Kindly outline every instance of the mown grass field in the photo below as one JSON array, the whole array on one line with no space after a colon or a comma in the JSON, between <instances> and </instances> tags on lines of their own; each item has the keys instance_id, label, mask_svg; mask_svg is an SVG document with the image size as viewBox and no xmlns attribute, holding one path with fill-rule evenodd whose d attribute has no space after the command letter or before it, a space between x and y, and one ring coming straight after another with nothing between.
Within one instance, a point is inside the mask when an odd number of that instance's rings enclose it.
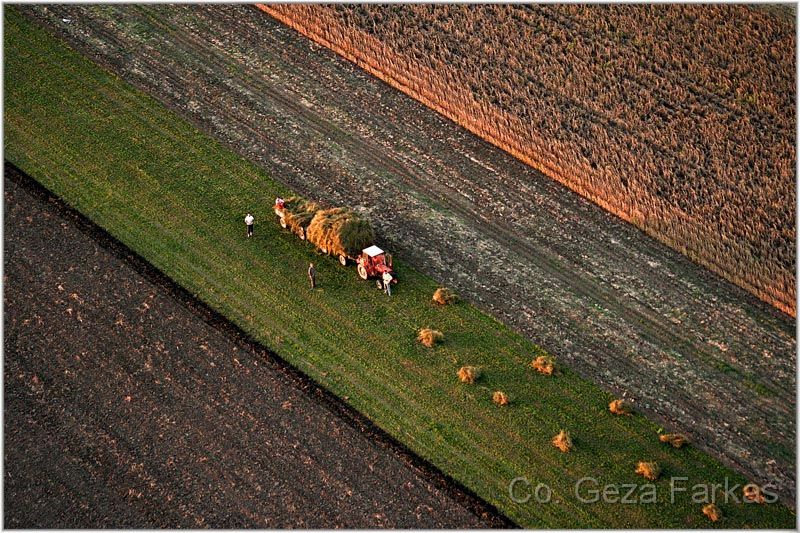
<instances>
[{"instance_id":1,"label":"mown grass field","mask_svg":"<svg viewBox=\"0 0 800 533\"><path fill-rule=\"evenodd\" d=\"M9 8L5 10L5 154L7 158L288 361L343 398L393 436L486 499L519 524L528 527L711 527L689 489L670 503L670 476L684 476L681 487L714 483L744 484L745 480L696 448L673 450L658 442L656 425L640 417L612 417L607 408L611 396L564 368L556 377L539 376L526 365L542 350L466 303L439 309L429 301L437 284L396 261L401 280L391 299L357 277L355 270L321 255L276 224L270 208L274 197L291 193L262 171L238 157L148 97L78 55ZM574 492L575 482L584 477L594 477L599 485L640 483L633 470L638 460L657 460L664 469L654 504L580 503ZM795 527L795 514L781 505L749 505L718 502L724 514L720 527ZM552 488L552 502L515 504L508 495L509 481L520 476ZM414 341L420 326L443 330L445 343L431 350ZM471 387L457 383L456 370L465 364L482 367L482 378ZM561 428L571 432L576 449L563 455L549 441ZM304 272L310 260L316 264L320 289L310 291ZM256 215L256 237L245 240L243 218L248 210ZM501 389L511 396L512 405L502 408L491 404L491 392Z\"/></svg>"}]
</instances>

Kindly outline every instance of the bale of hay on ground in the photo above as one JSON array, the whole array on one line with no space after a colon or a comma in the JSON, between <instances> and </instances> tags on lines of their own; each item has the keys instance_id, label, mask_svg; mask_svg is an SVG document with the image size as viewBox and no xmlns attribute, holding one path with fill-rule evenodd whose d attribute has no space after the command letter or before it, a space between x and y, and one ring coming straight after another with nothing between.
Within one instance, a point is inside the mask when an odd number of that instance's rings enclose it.
<instances>
[{"instance_id":1,"label":"bale of hay on ground","mask_svg":"<svg viewBox=\"0 0 800 533\"><path fill-rule=\"evenodd\" d=\"M758 503L765 503L765 498L762 492L761 487L753 483L749 483L742 488L743 496L745 500Z\"/></svg>"},{"instance_id":2,"label":"bale of hay on ground","mask_svg":"<svg viewBox=\"0 0 800 533\"><path fill-rule=\"evenodd\" d=\"M539 356L530 363L530 366L540 373L546 375L552 375L555 369L555 362L553 357L549 356Z\"/></svg>"},{"instance_id":3,"label":"bale of hay on ground","mask_svg":"<svg viewBox=\"0 0 800 533\"><path fill-rule=\"evenodd\" d=\"M298 197L290 197L284 201L284 211L283 217L289 229L295 233L306 230L314 216L319 209L318 204L303 199Z\"/></svg>"},{"instance_id":4,"label":"bale of hay on ground","mask_svg":"<svg viewBox=\"0 0 800 533\"><path fill-rule=\"evenodd\" d=\"M440 305L446 305L450 304L455 303L456 299L456 295L449 289L442 287L436 289L434 293L432 298L434 302Z\"/></svg>"},{"instance_id":5,"label":"bale of hay on ground","mask_svg":"<svg viewBox=\"0 0 800 533\"><path fill-rule=\"evenodd\" d=\"M500 391L494 391L492 398L493 402L501 406L505 406L509 404L509 398L504 392Z\"/></svg>"},{"instance_id":6,"label":"bale of hay on ground","mask_svg":"<svg viewBox=\"0 0 800 533\"><path fill-rule=\"evenodd\" d=\"M433 347L437 343L443 341L443 333L437 330L427 328L419 329L417 340L427 347Z\"/></svg>"},{"instance_id":7,"label":"bale of hay on ground","mask_svg":"<svg viewBox=\"0 0 800 533\"><path fill-rule=\"evenodd\" d=\"M635 473L641 475L645 478L649 480L653 481L657 480L661 472L659 465L655 462L639 462L635 471Z\"/></svg>"},{"instance_id":8,"label":"bale of hay on ground","mask_svg":"<svg viewBox=\"0 0 800 533\"><path fill-rule=\"evenodd\" d=\"M464 366L459 369L457 374L459 379L462 383L472 384L476 381L479 376L479 372L476 367L468 366Z\"/></svg>"},{"instance_id":9,"label":"bale of hay on ground","mask_svg":"<svg viewBox=\"0 0 800 533\"><path fill-rule=\"evenodd\" d=\"M573 445L569 433L562 429L552 440L552 444L564 453L568 452L572 449Z\"/></svg>"},{"instance_id":10,"label":"bale of hay on ground","mask_svg":"<svg viewBox=\"0 0 800 533\"><path fill-rule=\"evenodd\" d=\"M317 211L311 220L306 231L308 239L313 244L325 252L334 255L343 255L347 257L356 257L361 251L374 243L375 235L370 222L360 214L348 208L341 207Z\"/></svg>"},{"instance_id":11,"label":"bale of hay on ground","mask_svg":"<svg viewBox=\"0 0 800 533\"><path fill-rule=\"evenodd\" d=\"M610 402L609 407L610 412L616 415L629 415L633 412L633 407L631 403L625 400L617 399Z\"/></svg>"},{"instance_id":12,"label":"bale of hay on ground","mask_svg":"<svg viewBox=\"0 0 800 533\"><path fill-rule=\"evenodd\" d=\"M672 444L671 445L676 448L680 448L685 445L688 441L686 437L680 434L663 434L658 437L661 442Z\"/></svg>"},{"instance_id":13,"label":"bale of hay on ground","mask_svg":"<svg viewBox=\"0 0 800 533\"><path fill-rule=\"evenodd\" d=\"M712 522L716 522L720 519L722 515L720 510L714 503L710 503L705 505L702 509L703 514L707 516Z\"/></svg>"}]
</instances>

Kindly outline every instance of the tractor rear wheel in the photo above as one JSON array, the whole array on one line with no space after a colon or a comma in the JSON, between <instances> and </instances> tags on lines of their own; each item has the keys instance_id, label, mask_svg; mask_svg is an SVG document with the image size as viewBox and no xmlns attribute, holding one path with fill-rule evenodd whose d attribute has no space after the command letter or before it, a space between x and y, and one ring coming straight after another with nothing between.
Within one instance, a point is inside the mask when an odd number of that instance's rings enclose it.
<instances>
[{"instance_id":1,"label":"tractor rear wheel","mask_svg":"<svg viewBox=\"0 0 800 533\"><path fill-rule=\"evenodd\" d=\"M281 227L285 229L287 228L287 224L285 218L281 217L279 217L279 222Z\"/></svg>"},{"instance_id":2,"label":"tractor rear wheel","mask_svg":"<svg viewBox=\"0 0 800 533\"><path fill-rule=\"evenodd\" d=\"M359 264L357 268L358 274L361 279L366 280L368 279L368 274L365 267L361 264Z\"/></svg>"},{"instance_id":3,"label":"tractor rear wheel","mask_svg":"<svg viewBox=\"0 0 800 533\"><path fill-rule=\"evenodd\" d=\"M338 258L341 265L346 266L347 264L347 258L344 254L338 256L340 257Z\"/></svg>"},{"instance_id":4,"label":"tractor rear wheel","mask_svg":"<svg viewBox=\"0 0 800 533\"><path fill-rule=\"evenodd\" d=\"M305 231L302 227L298 227L297 232L297 234L301 241L306 239Z\"/></svg>"}]
</instances>

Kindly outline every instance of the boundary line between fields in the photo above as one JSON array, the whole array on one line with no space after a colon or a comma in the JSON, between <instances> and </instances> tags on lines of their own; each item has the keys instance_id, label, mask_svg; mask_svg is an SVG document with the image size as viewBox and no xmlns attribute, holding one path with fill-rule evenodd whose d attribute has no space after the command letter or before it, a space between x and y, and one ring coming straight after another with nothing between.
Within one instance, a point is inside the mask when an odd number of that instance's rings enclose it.
<instances>
[{"instance_id":1,"label":"boundary line between fields","mask_svg":"<svg viewBox=\"0 0 800 533\"><path fill-rule=\"evenodd\" d=\"M4 178L9 179L39 199L53 206L61 217L74 224L79 230L189 310L204 322L227 336L243 349L267 362L272 370L276 371L292 385L326 408L379 447L391 453L416 474L432 484L475 515L488 522L490 528L515 529L520 527L504 515L493 505L481 499L478 495L419 455L313 379L292 365L275 352L267 348L223 315L195 296L122 242L8 160L4 160Z\"/></svg>"}]
</instances>

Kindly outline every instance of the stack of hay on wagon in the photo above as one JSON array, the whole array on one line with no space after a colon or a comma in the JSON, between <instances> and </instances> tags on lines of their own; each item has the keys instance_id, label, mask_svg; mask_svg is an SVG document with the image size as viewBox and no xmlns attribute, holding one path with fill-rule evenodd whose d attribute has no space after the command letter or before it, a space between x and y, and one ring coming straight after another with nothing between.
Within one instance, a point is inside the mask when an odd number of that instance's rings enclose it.
<instances>
[{"instance_id":1,"label":"stack of hay on wagon","mask_svg":"<svg viewBox=\"0 0 800 533\"><path fill-rule=\"evenodd\" d=\"M358 213L348 208L340 207L316 211L306 230L306 235L309 241L316 246L324 253L336 255L343 264L349 259L353 259L374 242L375 236L374 231L369 221Z\"/></svg>"},{"instance_id":2,"label":"stack of hay on wagon","mask_svg":"<svg viewBox=\"0 0 800 533\"><path fill-rule=\"evenodd\" d=\"M291 197L283 201L283 207L280 214L282 222L282 226L288 228L302 239L306 239L306 230L314 216L319 210L318 204L298 197Z\"/></svg>"}]
</instances>

